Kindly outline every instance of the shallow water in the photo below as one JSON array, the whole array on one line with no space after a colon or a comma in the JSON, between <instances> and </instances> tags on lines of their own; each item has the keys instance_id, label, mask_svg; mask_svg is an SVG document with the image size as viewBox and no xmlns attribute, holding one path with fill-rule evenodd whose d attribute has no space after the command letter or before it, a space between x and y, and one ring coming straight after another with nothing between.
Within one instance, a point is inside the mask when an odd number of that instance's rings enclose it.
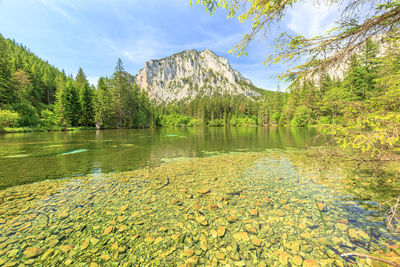
<instances>
[{"instance_id":1,"label":"shallow water","mask_svg":"<svg viewBox=\"0 0 400 267\"><path fill-rule=\"evenodd\" d=\"M145 168L134 171L66 180L49 181L15 187L0 191L0 255L0 264L32 264L48 266L70 265L79 266L118 266L173 266L184 264L191 266L197 265L266 266L341 266L353 264L360 266L369 266L373 264L372 260L352 257L340 257L342 253L355 252L365 254L374 254L378 251L387 254L392 253L386 246L398 243L398 237L386 231L382 218L373 203L359 200L345 192L336 191L319 183L319 178L324 179L334 175L338 182L344 177L334 170L319 171L305 167L290 153L278 150L259 153L233 153L193 159L177 158L153 168Z\"/></svg>"},{"instance_id":2,"label":"shallow water","mask_svg":"<svg viewBox=\"0 0 400 267\"><path fill-rule=\"evenodd\" d=\"M387 231L377 203L353 195L348 185L348 173L337 166L318 168L318 160L299 150L315 133L306 129L228 128L199 129L124 130L116 131L35 134L2 136L0 157L2 186L7 188L0 191L0 266L34 265L39 266L195 266L376 266L376 261L358 257L341 257L343 253L355 252L399 261L400 245L399 236ZM55 179L21 185L16 185L56 177L65 179Z\"/></svg>"},{"instance_id":3,"label":"shallow water","mask_svg":"<svg viewBox=\"0 0 400 267\"><path fill-rule=\"evenodd\" d=\"M188 157L202 156L233 151L262 151L267 148L275 148L302 147L315 133L314 129L298 128L279 128L247 127L245 128L173 128L116 130L64 132L10 134L0 135L0 189L15 185L50 179L62 178L93 173L105 173L132 170L140 167L159 164L163 158Z\"/></svg>"}]
</instances>

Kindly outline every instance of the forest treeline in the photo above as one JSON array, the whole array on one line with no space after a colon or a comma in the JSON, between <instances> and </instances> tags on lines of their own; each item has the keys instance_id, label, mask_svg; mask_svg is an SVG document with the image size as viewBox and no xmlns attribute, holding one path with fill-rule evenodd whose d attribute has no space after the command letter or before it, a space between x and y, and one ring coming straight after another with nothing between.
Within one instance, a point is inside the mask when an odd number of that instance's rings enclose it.
<instances>
[{"instance_id":1,"label":"forest treeline","mask_svg":"<svg viewBox=\"0 0 400 267\"><path fill-rule=\"evenodd\" d=\"M120 58L111 77L101 77L96 86L91 86L87 80L83 70L79 69L75 77L71 76L40 59L24 47L0 35L0 128L4 131L15 129L40 129L44 130L67 129L71 127L94 127L97 121L102 128L132 128L158 126L223 126L274 125L299 127L313 124L336 125L326 131L342 131L345 137L345 131L363 120L366 125L370 121L368 127L382 123L381 127L390 127L392 121L398 118L400 102L400 55L396 42L386 43L384 48L380 48L378 42L368 41L361 51L349 58L346 71L335 76L326 74L292 84L286 92L274 91L262 91L258 100L241 96L215 95L211 97L201 97L169 104L156 104L150 101L146 93L137 87L132 76L124 70Z\"/></svg>"},{"instance_id":2,"label":"forest treeline","mask_svg":"<svg viewBox=\"0 0 400 267\"><path fill-rule=\"evenodd\" d=\"M0 131L58 130L73 127L94 127L97 120L105 128L120 128L147 127L152 125L152 107L146 93L142 92L133 82L133 77L124 70L121 60L118 60L114 73L111 77L101 77L96 87L90 85L81 67L76 76L67 75L62 71L42 60L26 48L0 35Z\"/></svg>"},{"instance_id":3,"label":"forest treeline","mask_svg":"<svg viewBox=\"0 0 400 267\"><path fill-rule=\"evenodd\" d=\"M156 126L191 126L256 125L262 123L258 116L262 102L242 96L227 96L215 95L211 97L203 97L166 105L153 103L149 99L146 92L138 88L134 82L134 77L125 71L120 58L111 77L101 77L96 86L91 86L86 78L84 71L80 68L75 76L69 75L37 57L25 47L0 35L0 131L60 130L81 127L94 127L97 121L102 128L138 128ZM260 90L265 99L270 98L282 99L283 93Z\"/></svg>"}]
</instances>

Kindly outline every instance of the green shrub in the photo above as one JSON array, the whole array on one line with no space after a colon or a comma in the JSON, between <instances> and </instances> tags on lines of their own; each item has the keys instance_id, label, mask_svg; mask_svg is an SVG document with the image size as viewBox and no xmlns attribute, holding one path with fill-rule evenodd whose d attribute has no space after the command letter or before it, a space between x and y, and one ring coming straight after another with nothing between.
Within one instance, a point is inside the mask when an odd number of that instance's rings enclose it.
<instances>
[{"instance_id":1,"label":"green shrub","mask_svg":"<svg viewBox=\"0 0 400 267\"><path fill-rule=\"evenodd\" d=\"M272 115L272 122L275 124L279 124L280 119L281 115L281 114L278 110L276 113L275 111Z\"/></svg>"},{"instance_id":2,"label":"green shrub","mask_svg":"<svg viewBox=\"0 0 400 267\"><path fill-rule=\"evenodd\" d=\"M4 110L0 109L0 128L9 127L15 127L17 124L19 117L20 117L18 113L8 110Z\"/></svg>"},{"instance_id":3,"label":"green shrub","mask_svg":"<svg viewBox=\"0 0 400 267\"><path fill-rule=\"evenodd\" d=\"M41 126L47 129L51 129L55 127L57 123L57 117L55 113L50 110L46 109L41 111L41 120L40 122Z\"/></svg>"},{"instance_id":4,"label":"green shrub","mask_svg":"<svg viewBox=\"0 0 400 267\"><path fill-rule=\"evenodd\" d=\"M322 124L331 124L332 122L332 118L329 116L321 116L319 119L319 123Z\"/></svg>"},{"instance_id":5,"label":"green shrub","mask_svg":"<svg viewBox=\"0 0 400 267\"><path fill-rule=\"evenodd\" d=\"M139 110L137 114L137 118L136 123L137 123L137 127L147 127L147 121L146 114L141 110Z\"/></svg>"},{"instance_id":6,"label":"green shrub","mask_svg":"<svg viewBox=\"0 0 400 267\"><path fill-rule=\"evenodd\" d=\"M189 126L189 127L194 126L201 126L203 122L199 119L194 118L189 116L177 114L171 114L169 115L162 115L160 119L160 122L161 126L172 126L176 127Z\"/></svg>"},{"instance_id":7,"label":"green shrub","mask_svg":"<svg viewBox=\"0 0 400 267\"><path fill-rule=\"evenodd\" d=\"M221 119L215 119L209 122L208 126L224 126L225 124L225 122L223 118L219 118Z\"/></svg>"},{"instance_id":8,"label":"green shrub","mask_svg":"<svg viewBox=\"0 0 400 267\"><path fill-rule=\"evenodd\" d=\"M35 108L28 102L22 102L15 105L14 108L20 115L19 119L18 120L18 125L21 126L33 127L37 126L40 120L39 121L39 116Z\"/></svg>"},{"instance_id":9,"label":"green shrub","mask_svg":"<svg viewBox=\"0 0 400 267\"><path fill-rule=\"evenodd\" d=\"M249 117L245 115L238 115L240 116L233 115L230 121L230 125L233 126L244 126L257 125L257 117L255 116Z\"/></svg>"},{"instance_id":10,"label":"green shrub","mask_svg":"<svg viewBox=\"0 0 400 267\"><path fill-rule=\"evenodd\" d=\"M300 106L298 107L297 107L292 120L291 121L291 126L299 127L303 127L307 125L310 121L311 120L311 116L312 110L305 106Z\"/></svg>"},{"instance_id":11,"label":"green shrub","mask_svg":"<svg viewBox=\"0 0 400 267\"><path fill-rule=\"evenodd\" d=\"M195 126L202 126L202 121L200 119L192 118L191 119L188 124L188 126L192 127Z\"/></svg>"}]
</instances>

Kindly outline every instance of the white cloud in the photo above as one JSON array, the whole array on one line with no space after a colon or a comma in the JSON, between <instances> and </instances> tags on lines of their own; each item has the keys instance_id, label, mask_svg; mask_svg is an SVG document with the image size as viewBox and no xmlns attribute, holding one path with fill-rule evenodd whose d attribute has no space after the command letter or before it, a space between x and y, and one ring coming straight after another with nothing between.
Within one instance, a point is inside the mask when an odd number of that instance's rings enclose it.
<instances>
[{"instance_id":1,"label":"white cloud","mask_svg":"<svg viewBox=\"0 0 400 267\"><path fill-rule=\"evenodd\" d=\"M304 35L306 37L311 37L322 34L334 26L335 24L334 18L338 15L338 7L335 5L326 5L323 1L320 3L315 3L315 1L310 0L305 2L299 2L288 12L289 16L289 22L287 25L287 27L298 34Z\"/></svg>"},{"instance_id":2,"label":"white cloud","mask_svg":"<svg viewBox=\"0 0 400 267\"><path fill-rule=\"evenodd\" d=\"M98 81L99 77L100 76L88 76L87 79L91 85L97 86Z\"/></svg>"},{"instance_id":3,"label":"white cloud","mask_svg":"<svg viewBox=\"0 0 400 267\"><path fill-rule=\"evenodd\" d=\"M225 36L220 34L208 32L208 33L202 41L195 42L183 44L185 48L185 49L202 48L209 49L215 52L225 53L229 50L233 48L243 37L244 33L236 33L229 35L225 35Z\"/></svg>"},{"instance_id":4,"label":"white cloud","mask_svg":"<svg viewBox=\"0 0 400 267\"><path fill-rule=\"evenodd\" d=\"M40 2L44 5L52 9L60 14L69 21L73 23L75 23L77 22L75 18L64 9L59 6L55 3L49 0L41 0Z\"/></svg>"},{"instance_id":5,"label":"white cloud","mask_svg":"<svg viewBox=\"0 0 400 267\"><path fill-rule=\"evenodd\" d=\"M176 41L170 40L166 37L164 32L160 29L147 25L145 30L146 34L133 38L128 38L125 40L114 40L104 37L103 42L112 52L116 57L120 57L124 60L129 60L137 69L143 67L144 63L152 59L156 59L169 56L174 53L189 49L209 49L215 52L222 53L226 53L242 36L242 34L234 34L226 36L214 35L211 34L202 40L193 42L188 41L188 42L180 40Z\"/></svg>"},{"instance_id":6,"label":"white cloud","mask_svg":"<svg viewBox=\"0 0 400 267\"><path fill-rule=\"evenodd\" d=\"M166 50L170 50L170 46L164 39L164 33L155 27L147 25L140 25L140 32L135 36L129 36L121 39L117 39L103 38L103 42L112 52L115 57L119 57L132 63L137 67L139 66L143 66L146 61L153 59L163 54Z\"/></svg>"}]
</instances>

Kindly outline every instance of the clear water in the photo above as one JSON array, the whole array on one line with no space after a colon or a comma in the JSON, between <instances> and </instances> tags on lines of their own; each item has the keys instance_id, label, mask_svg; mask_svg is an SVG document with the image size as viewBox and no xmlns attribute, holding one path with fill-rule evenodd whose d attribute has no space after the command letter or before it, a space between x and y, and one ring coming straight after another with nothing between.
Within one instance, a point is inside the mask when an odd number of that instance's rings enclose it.
<instances>
[{"instance_id":1,"label":"clear water","mask_svg":"<svg viewBox=\"0 0 400 267\"><path fill-rule=\"evenodd\" d=\"M315 135L315 130L304 128L275 128L247 127L245 128L176 128L116 130L38 133L10 134L0 135L0 189L20 184L29 183L42 180L78 176L93 173L106 173L131 170L148 165L157 164L164 159L180 157L194 157L236 151L262 151L269 148L299 148L310 141L311 137Z\"/></svg>"},{"instance_id":2,"label":"clear water","mask_svg":"<svg viewBox=\"0 0 400 267\"><path fill-rule=\"evenodd\" d=\"M20 264L44 266L175 266L184 264L206 266L378 266L369 259L342 255L348 253L361 253L396 260L399 236L388 231L377 203L354 196L352 190L342 186L349 177L335 165L324 169L316 168L316 161L297 149L315 140L316 133L313 129L257 128L164 128L156 129L39 133L0 136L0 182L4 190L0 190L0 266L16 266ZM29 184L38 180L77 177L72 179L47 181Z\"/></svg>"}]
</instances>

